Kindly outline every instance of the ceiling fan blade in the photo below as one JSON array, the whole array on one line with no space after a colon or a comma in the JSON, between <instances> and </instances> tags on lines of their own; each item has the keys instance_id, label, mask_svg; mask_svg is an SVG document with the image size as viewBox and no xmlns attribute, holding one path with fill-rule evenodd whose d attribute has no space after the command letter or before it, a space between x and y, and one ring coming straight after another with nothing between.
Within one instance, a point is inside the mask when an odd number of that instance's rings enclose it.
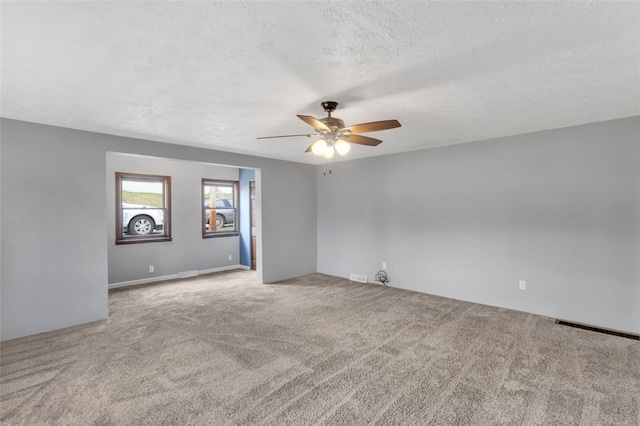
<instances>
[{"instance_id":1,"label":"ceiling fan blade","mask_svg":"<svg viewBox=\"0 0 640 426\"><path fill-rule=\"evenodd\" d=\"M294 135L283 135L273 136L261 137L257 137L257 139L265 139L278 138L295 137L299 137L303 136L308 137L318 136L318 134L298 134Z\"/></svg>"},{"instance_id":2,"label":"ceiling fan blade","mask_svg":"<svg viewBox=\"0 0 640 426\"><path fill-rule=\"evenodd\" d=\"M312 150L312 146L313 146L315 142L313 143L307 147L305 151L304 151L305 153L313 151Z\"/></svg>"},{"instance_id":3,"label":"ceiling fan blade","mask_svg":"<svg viewBox=\"0 0 640 426\"><path fill-rule=\"evenodd\" d=\"M364 136L353 134L349 135L344 135L340 137L340 138L345 140L350 143L360 144L365 145L372 146L376 146L383 142L380 140Z\"/></svg>"},{"instance_id":4,"label":"ceiling fan blade","mask_svg":"<svg viewBox=\"0 0 640 426\"><path fill-rule=\"evenodd\" d=\"M383 121L380 121L364 123L354 125L346 127L339 130L348 130L352 133L364 133L369 132L378 131L400 127L402 125L396 120L387 120Z\"/></svg>"},{"instance_id":5,"label":"ceiling fan blade","mask_svg":"<svg viewBox=\"0 0 640 426\"><path fill-rule=\"evenodd\" d=\"M304 115L297 115L297 117L304 121L315 129L318 130L322 130L331 131L331 129L323 123L313 117Z\"/></svg>"}]
</instances>

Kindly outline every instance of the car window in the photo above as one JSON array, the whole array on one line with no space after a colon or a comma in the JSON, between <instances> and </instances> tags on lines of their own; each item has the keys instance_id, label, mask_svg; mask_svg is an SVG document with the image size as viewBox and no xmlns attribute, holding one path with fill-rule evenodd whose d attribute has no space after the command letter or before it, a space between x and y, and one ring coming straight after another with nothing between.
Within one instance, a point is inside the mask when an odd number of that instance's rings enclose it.
<instances>
[{"instance_id":1,"label":"car window","mask_svg":"<svg viewBox=\"0 0 640 426\"><path fill-rule=\"evenodd\" d=\"M220 199L216 200L216 208L225 208L230 209L228 208L233 208L233 206L230 200L226 199Z\"/></svg>"}]
</instances>

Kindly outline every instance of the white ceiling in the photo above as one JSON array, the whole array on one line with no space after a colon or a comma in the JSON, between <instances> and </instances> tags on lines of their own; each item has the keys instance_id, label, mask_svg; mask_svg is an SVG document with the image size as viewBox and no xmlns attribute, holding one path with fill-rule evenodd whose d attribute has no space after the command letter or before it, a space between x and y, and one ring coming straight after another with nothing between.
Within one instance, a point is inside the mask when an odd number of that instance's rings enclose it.
<instances>
[{"instance_id":1,"label":"white ceiling","mask_svg":"<svg viewBox=\"0 0 640 426\"><path fill-rule=\"evenodd\" d=\"M2 2L2 100L0 113L5 117L106 133L311 163L322 161L303 150L313 141L303 138L256 140L258 136L306 133L313 129L296 117L296 113L324 117L320 102L333 99L341 104L334 114L349 124L397 118L403 127L367 135L385 140L379 147L355 146L345 159L360 158L631 116L640 114L640 2L468 2L270 2L61 2Z\"/></svg>"}]
</instances>

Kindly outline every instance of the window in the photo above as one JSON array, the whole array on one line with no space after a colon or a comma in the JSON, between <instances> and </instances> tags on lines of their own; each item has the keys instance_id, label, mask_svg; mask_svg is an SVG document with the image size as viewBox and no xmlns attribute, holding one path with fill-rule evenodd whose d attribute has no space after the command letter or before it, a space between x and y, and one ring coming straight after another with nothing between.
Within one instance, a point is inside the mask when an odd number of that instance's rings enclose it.
<instances>
[{"instance_id":1,"label":"window","mask_svg":"<svg viewBox=\"0 0 640 426\"><path fill-rule=\"evenodd\" d=\"M124 173L117 172L116 177L116 244L140 243L145 242L171 241L170 213L170 177Z\"/></svg>"},{"instance_id":2,"label":"window","mask_svg":"<svg viewBox=\"0 0 640 426\"><path fill-rule=\"evenodd\" d=\"M202 220L203 238L238 235L238 220L237 199L238 181L224 181L220 180L202 179Z\"/></svg>"}]
</instances>

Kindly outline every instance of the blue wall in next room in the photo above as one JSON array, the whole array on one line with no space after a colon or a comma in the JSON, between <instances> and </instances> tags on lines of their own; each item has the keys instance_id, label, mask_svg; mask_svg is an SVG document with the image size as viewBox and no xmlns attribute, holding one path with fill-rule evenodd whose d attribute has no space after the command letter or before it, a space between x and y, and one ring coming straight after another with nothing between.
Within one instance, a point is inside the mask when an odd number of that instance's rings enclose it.
<instances>
[{"instance_id":1,"label":"blue wall in next room","mask_svg":"<svg viewBox=\"0 0 640 426\"><path fill-rule=\"evenodd\" d=\"M255 170L251 169L241 169L239 171L240 188L239 191L239 207L240 251L240 264L246 266L251 267L251 217L250 182L255 180Z\"/></svg>"}]
</instances>

